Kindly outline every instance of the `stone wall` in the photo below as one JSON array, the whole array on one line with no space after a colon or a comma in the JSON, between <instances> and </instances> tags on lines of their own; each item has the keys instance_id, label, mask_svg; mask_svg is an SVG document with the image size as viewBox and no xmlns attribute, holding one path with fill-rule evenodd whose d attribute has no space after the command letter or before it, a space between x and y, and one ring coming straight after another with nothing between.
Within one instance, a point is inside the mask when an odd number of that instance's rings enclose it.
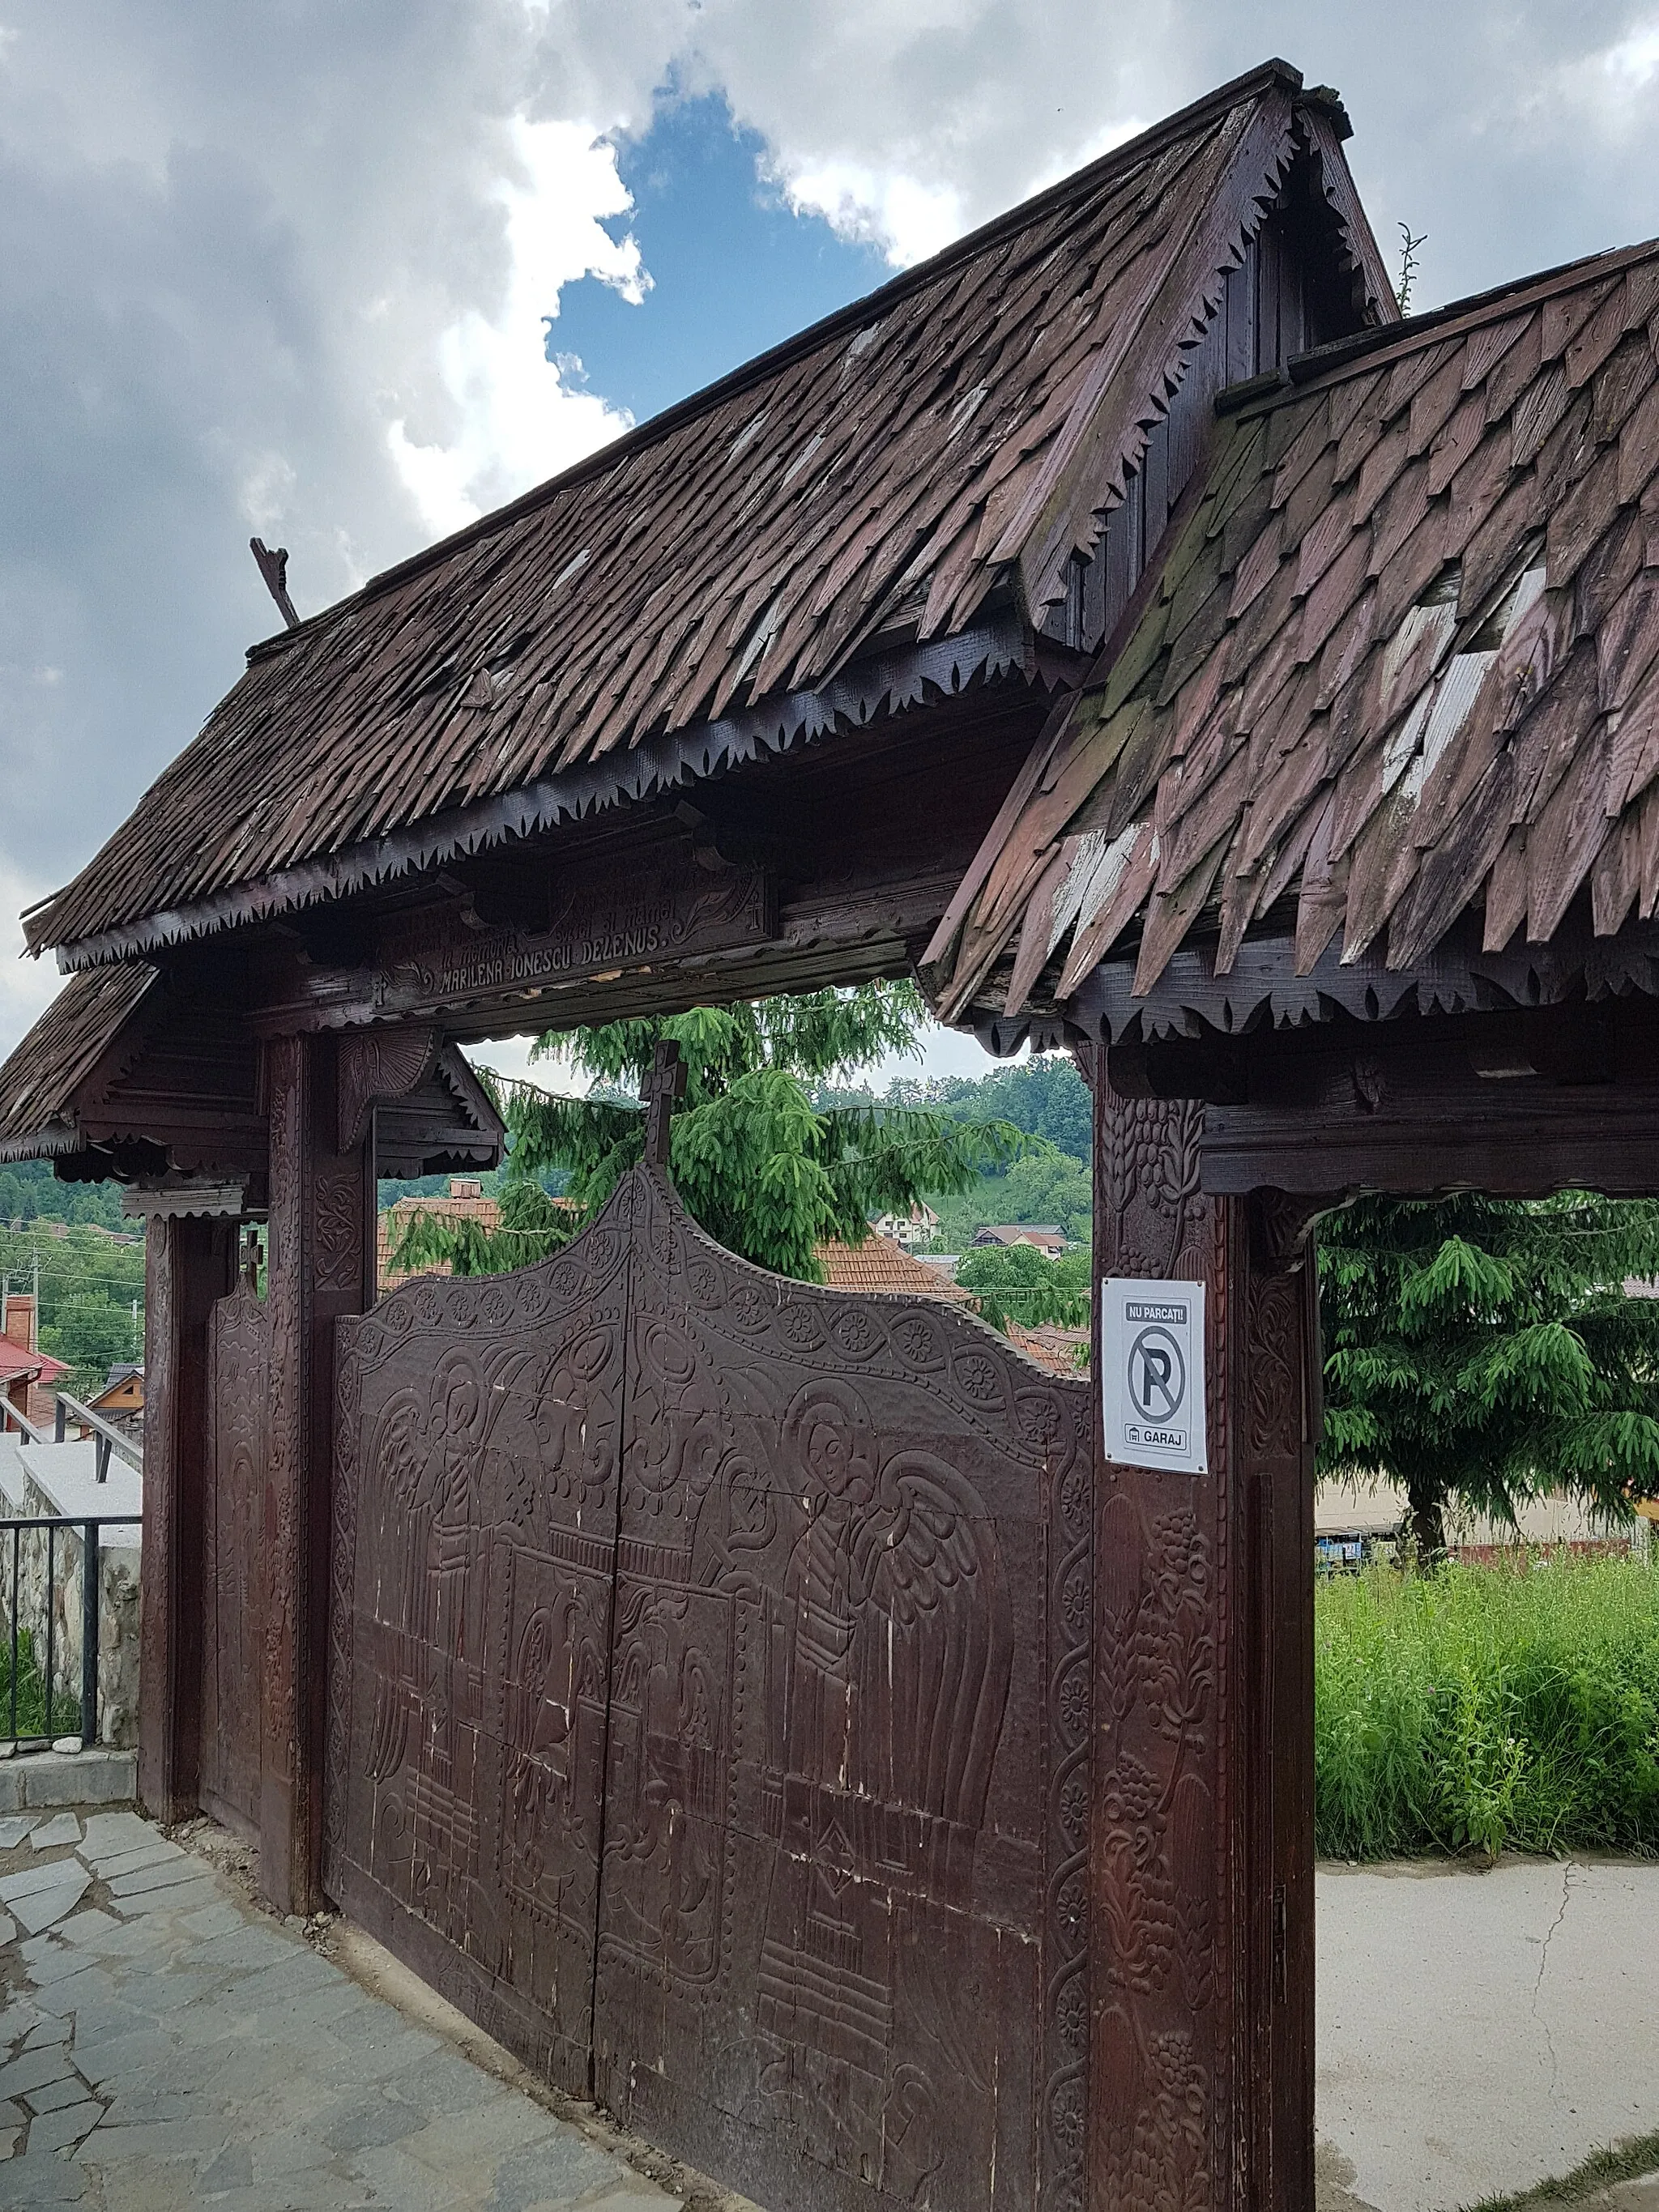
<instances>
[{"instance_id":1,"label":"stone wall","mask_svg":"<svg viewBox=\"0 0 1659 2212\"><path fill-rule=\"evenodd\" d=\"M99 1741L107 1747L129 1747L137 1742L138 1707L140 1553L137 1528L108 1532L100 1547ZM82 1674L82 1540L76 1523L65 1520L52 1536L53 1675L58 1693L79 1699ZM47 1531L25 1530L19 1540L19 1624L33 1637L37 1663L46 1664ZM54 1516L58 1509L26 1471L22 1517ZM11 1624L4 1606L9 1586L9 1558L0 1559L0 1632L9 1641ZM8 1725L8 1708L0 1702L0 1735Z\"/></svg>"}]
</instances>

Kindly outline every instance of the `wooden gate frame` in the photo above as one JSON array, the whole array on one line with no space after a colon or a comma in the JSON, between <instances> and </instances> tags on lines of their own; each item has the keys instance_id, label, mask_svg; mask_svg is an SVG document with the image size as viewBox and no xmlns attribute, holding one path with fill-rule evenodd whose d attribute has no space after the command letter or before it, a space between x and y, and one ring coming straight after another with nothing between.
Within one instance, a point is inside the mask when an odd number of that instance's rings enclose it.
<instances>
[{"instance_id":1,"label":"wooden gate frame","mask_svg":"<svg viewBox=\"0 0 1659 2212\"><path fill-rule=\"evenodd\" d=\"M1210 1474L1194 1479L1108 1468L1095 1415L1097 1576L1093 1676L1124 1709L1100 1716L1086 1858L1066 1874L1060 1906L1087 1929L1087 2063L1062 2083L1052 2124L1076 2148L1079 2198L1060 2212L1127 2205L1312 2205L1311 1462L1317 1419L1315 1310L1292 1209L1269 1196L1212 1199L1200 1190L1201 1107L1115 1096L1098 1048L1079 1054L1096 1092L1096 1255L1100 1274L1194 1275L1208 1285ZM343 1149L337 1106L338 1040L326 1033L277 1039L266 1051L271 1143L271 1438L266 1493L268 1667L262 1747L262 1887L285 1910L307 1910L319 1899L335 1320L367 1308L372 1260L372 1132ZM233 1255L223 1224L173 1222L152 1233L152 1404L145 1578L144 1802L174 1816L194 1806L200 1717L199 1582L189 1599L202 1481L203 1364L210 1307L228 1288ZM1192 1639L1206 1704L1168 1735L1158 1721L1155 1646ZM1149 1964L1124 1935L1150 1910L1174 1925L1175 1943ZM1173 1784L1183 1811L1176 1826L1148 1816ZM1112 1658L1127 1636L1133 1664L1112 1684Z\"/></svg>"}]
</instances>

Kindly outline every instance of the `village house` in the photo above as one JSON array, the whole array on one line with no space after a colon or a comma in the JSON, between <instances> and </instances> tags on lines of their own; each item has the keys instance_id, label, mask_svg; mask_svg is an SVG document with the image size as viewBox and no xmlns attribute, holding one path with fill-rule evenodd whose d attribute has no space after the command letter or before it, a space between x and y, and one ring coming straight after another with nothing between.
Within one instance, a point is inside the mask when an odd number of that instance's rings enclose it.
<instances>
[{"instance_id":1,"label":"village house","mask_svg":"<svg viewBox=\"0 0 1659 2212\"><path fill-rule=\"evenodd\" d=\"M891 1240L908 1253L934 1240L939 1232L939 1222L938 1213L923 1200L917 1200L903 1216L888 1212L872 1219L871 1225L875 1232Z\"/></svg>"},{"instance_id":2,"label":"village house","mask_svg":"<svg viewBox=\"0 0 1659 2212\"><path fill-rule=\"evenodd\" d=\"M144 1402L144 1370L142 1364L118 1363L111 1367L104 1388L84 1401L88 1408L141 1445L143 1439ZM79 1432L83 1436L92 1432L82 1423Z\"/></svg>"},{"instance_id":3,"label":"village house","mask_svg":"<svg viewBox=\"0 0 1659 2212\"><path fill-rule=\"evenodd\" d=\"M987 1224L976 1231L971 1242L975 1248L1009 1247L1029 1243L1051 1260L1059 1258L1067 1249L1068 1241L1057 1224Z\"/></svg>"}]
</instances>

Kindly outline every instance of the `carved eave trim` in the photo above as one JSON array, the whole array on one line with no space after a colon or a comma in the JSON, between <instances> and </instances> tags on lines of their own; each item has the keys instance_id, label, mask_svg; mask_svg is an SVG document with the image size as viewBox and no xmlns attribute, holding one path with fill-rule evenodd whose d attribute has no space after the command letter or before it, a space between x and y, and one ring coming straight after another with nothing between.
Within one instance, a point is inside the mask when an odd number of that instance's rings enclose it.
<instances>
[{"instance_id":1,"label":"carved eave trim","mask_svg":"<svg viewBox=\"0 0 1659 2212\"><path fill-rule=\"evenodd\" d=\"M1188 944L1176 952L1154 989L1139 999L1133 994L1134 957L1102 964L1080 987L1064 1012L1084 1034L1110 1044L1229 1036L1326 1023L1343 1014L1370 1024L1416 1015L1507 1012L1629 994L1659 997L1659 923L1633 924L1610 939L1594 936L1587 913L1576 910L1547 945L1515 944L1498 953L1481 949L1480 916L1469 915L1429 954L1404 971L1390 970L1379 950L1345 964L1335 942L1305 976L1295 974L1294 942L1289 936L1245 939L1230 975L1213 974L1213 943ZM1041 1016L1025 1023L1032 1033L1045 1026Z\"/></svg>"},{"instance_id":2,"label":"carved eave trim","mask_svg":"<svg viewBox=\"0 0 1659 2212\"><path fill-rule=\"evenodd\" d=\"M1317 89L1297 102L1297 120L1318 167L1318 191L1336 221L1344 249L1362 287L1364 319L1374 328L1401 320L1394 286L1340 149L1352 131L1340 102L1324 99Z\"/></svg>"},{"instance_id":3,"label":"carved eave trim","mask_svg":"<svg viewBox=\"0 0 1659 2212\"><path fill-rule=\"evenodd\" d=\"M122 1212L125 1217L144 1220L205 1217L241 1218L247 1209L249 1179L220 1180L171 1175L129 1188L122 1194Z\"/></svg>"},{"instance_id":4,"label":"carved eave trim","mask_svg":"<svg viewBox=\"0 0 1659 2212\"><path fill-rule=\"evenodd\" d=\"M82 1140L74 1124L56 1116L36 1130L0 1143L0 1164L59 1158L81 1149Z\"/></svg>"},{"instance_id":5,"label":"carved eave trim","mask_svg":"<svg viewBox=\"0 0 1659 2212\"><path fill-rule=\"evenodd\" d=\"M1015 609L1008 606L951 636L868 657L815 690L782 695L722 720L647 740L618 758L606 757L223 892L56 948L59 969L73 972L196 939L347 896L514 840L535 836L626 802L648 799L772 754L864 728L880 720L1010 676L1048 689L1076 682L1078 656L1036 635Z\"/></svg>"},{"instance_id":6,"label":"carved eave trim","mask_svg":"<svg viewBox=\"0 0 1659 2212\"><path fill-rule=\"evenodd\" d=\"M474 1070L458 1045L446 1045L436 1057L435 1073L453 1096L474 1133L495 1144L498 1155L505 1142L506 1127Z\"/></svg>"}]
</instances>

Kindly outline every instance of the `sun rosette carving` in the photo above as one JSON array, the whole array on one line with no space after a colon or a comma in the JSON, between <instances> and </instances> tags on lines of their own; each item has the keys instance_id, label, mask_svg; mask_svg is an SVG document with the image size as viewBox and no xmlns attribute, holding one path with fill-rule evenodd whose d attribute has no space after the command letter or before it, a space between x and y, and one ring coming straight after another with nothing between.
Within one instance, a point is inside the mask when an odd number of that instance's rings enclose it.
<instances>
[{"instance_id":1,"label":"sun rosette carving","mask_svg":"<svg viewBox=\"0 0 1659 2212\"><path fill-rule=\"evenodd\" d=\"M890 1328L889 1340L896 1353L912 1373L933 1375L943 1370L947 1357L942 1331L930 1316L915 1311L902 1315Z\"/></svg>"},{"instance_id":2,"label":"sun rosette carving","mask_svg":"<svg viewBox=\"0 0 1659 2212\"><path fill-rule=\"evenodd\" d=\"M952 1364L952 1374L957 1388L969 1402L979 1409L1000 1408L1006 1396L1005 1376L1001 1363L990 1351L975 1348L957 1354Z\"/></svg>"},{"instance_id":3,"label":"sun rosette carving","mask_svg":"<svg viewBox=\"0 0 1659 2212\"><path fill-rule=\"evenodd\" d=\"M814 1351L824 1342L824 1331L815 1307L804 1299L787 1301L781 1308L778 1316L778 1331L785 1342L793 1352L804 1353Z\"/></svg>"},{"instance_id":4,"label":"sun rosette carving","mask_svg":"<svg viewBox=\"0 0 1659 2212\"><path fill-rule=\"evenodd\" d=\"M866 1362L885 1349L886 1334L866 1304L860 1303L846 1306L835 1312L829 1323L830 1336L843 1358L858 1363Z\"/></svg>"},{"instance_id":5,"label":"sun rosette carving","mask_svg":"<svg viewBox=\"0 0 1659 2212\"><path fill-rule=\"evenodd\" d=\"M1035 1449L1051 1445L1060 1438L1064 1430L1064 1418L1059 1402L1051 1392L1018 1392L1014 1401L1014 1418L1023 1440Z\"/></svg>"},{"instance_id":6,"label":"sun rosette carving","mask_svg":"<svg viewBox=\"0 0 1659 2212\"><path fill-rule=\"evenodd\" d=\"M775 1309L775 1302L765 1297L757 1283L746 1279L740 1279L732 1285L726 1304L726 1313L733 1325L749 1334L759 1332L766 1328Z\"/></svg>"}]
</instances>

